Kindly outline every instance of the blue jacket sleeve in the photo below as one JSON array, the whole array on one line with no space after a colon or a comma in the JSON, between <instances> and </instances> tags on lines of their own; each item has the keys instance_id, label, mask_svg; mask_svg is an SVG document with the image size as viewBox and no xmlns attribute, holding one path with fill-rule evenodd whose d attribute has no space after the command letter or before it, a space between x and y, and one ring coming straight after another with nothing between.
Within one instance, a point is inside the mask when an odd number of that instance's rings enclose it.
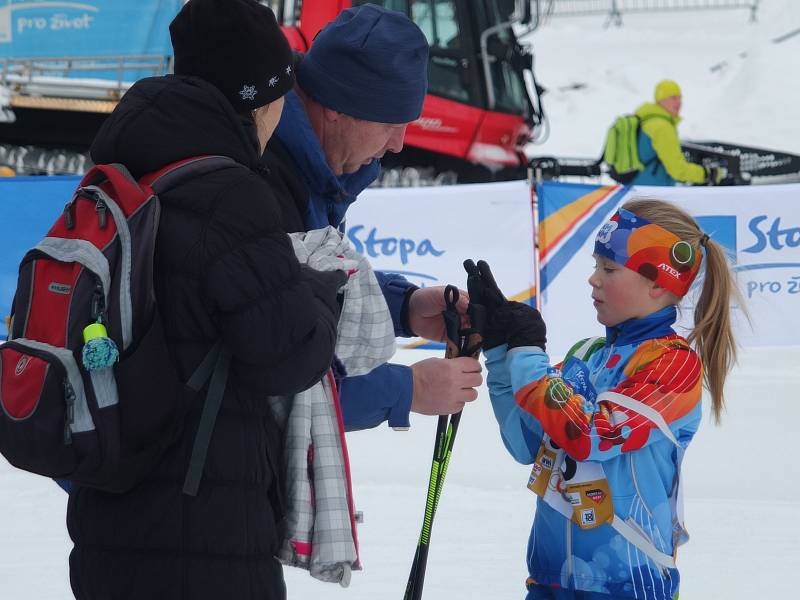
<instances>
[{"instance_id":1,"label":"blue jacket sleeve","mask_svg":"<svg viewBox=\"0 0 800 600\"><path fill-rule=\"evenodd\" d=\"M54 479L54 480L63 490L69 494L71 492L73 485L71 481L70 480L58 479Z\"/></svg>"},{"instance_id":2,"label":"blue jacket sleeve","mask_svg":"<svg viewBox=\"0 0 800 600\"><path fill-rule=\"evenodd\" d=\"M365 375L348 377L342 380L340 396L344 423L346 431L351 431L372 428L387 420L390 427L406 428L410 425L409 418L413 389L412 371L410 367L388 363L380 366Z\"/></svg>"},{"instance_id":3,"label":"blue jacket sleeve","mask_svg":"<svg viewBox=\"0 0 800 600\"><path fill-rule=\"evenodd\" d=\"M390 311L394 325L395 335L401 337L414 337L415 335L409 328L407 320L407 301L409 294L418 288L400 275L375 271L376 276Z\"/></svg>"},{"instance_id":4,"label":"blue jacket sleeve","mask_svg":"<svg viewBox=\"0 0 800 600\"><path fill-rule=\"evenodd\" d=\"M505 446L514 459L523 464L529 464L533 462L541 442L544 432L538 421L519 407L516 402L512 386L511 377L507 360L507 348L505 344L486 351L487 383L493 410L500 429L501 437Z\"/></svg>"}]
</instances>

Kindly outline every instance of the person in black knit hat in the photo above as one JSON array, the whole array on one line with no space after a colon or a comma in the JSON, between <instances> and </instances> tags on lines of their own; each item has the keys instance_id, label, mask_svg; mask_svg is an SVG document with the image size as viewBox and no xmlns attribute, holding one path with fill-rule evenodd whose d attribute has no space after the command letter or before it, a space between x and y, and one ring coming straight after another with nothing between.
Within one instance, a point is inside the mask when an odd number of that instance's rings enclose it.
<instances>
[{"instance_id":1,"label":"person in black knit hat","mask_svg":"<svg viewBox=\"0 0 800 600\"><path fill-rule=\"evenodd\" d=\"M259 159L281 115L284 94L295 84L290 49L270 9L253 0L189 0L170 26L175 52L175 75L142 79L132 86L103 125L90 149L94 163L122 163L136 179L178 161L202 155L222 155L236 163L198 174L160 195L161 214L154 260L154 288L170 353L180 376L186 382L212 347L220 341L231 356L230 370L196 496L182 493L205 396L192 398L178 434L151 473L125 494L111 494L75 485L70 494L67 521L74 548L70 556L70 584L77 600L220 600L284 600L286 593L282 567L275 557L279 548L285 483L281 457L283 432L268 409L267 396L299 394L319 380L332 363L339 309L337 293L348 277L341 271L322 273L300 266L281 224L280 203L260 172Z\"/></svg>"},{"instance_id":2,"label":"person in black knit hat","mask_svg":"<svg viewBox=\"0 0 800 600\"><path fill-rule=\"evenodd\" d=\"M229 100L237 112L256 109L285 95L295 84L291 49L283 37L273 12L254 0L194 0L187 3L169 26L174 50L174 71L176 75L192 75L200 77L212 84Z\"/></svg>"},{"instance_id":3,"label":"person in black knit hat","mask_svg":"<svg viewBox=\"0 0 800 600\"><path fill-rule=\"evenodd\" d=\"M176 75L197 76L212 84L225 96L236 111L242 114L250 112L257 123L260 142L266 143L280 117L283 107L283 96L292 89L295 79L291 50L271 10L254 0L191 0L185 4L169 27L174 51L174 71Z\"/></svg>"}]
</instances>

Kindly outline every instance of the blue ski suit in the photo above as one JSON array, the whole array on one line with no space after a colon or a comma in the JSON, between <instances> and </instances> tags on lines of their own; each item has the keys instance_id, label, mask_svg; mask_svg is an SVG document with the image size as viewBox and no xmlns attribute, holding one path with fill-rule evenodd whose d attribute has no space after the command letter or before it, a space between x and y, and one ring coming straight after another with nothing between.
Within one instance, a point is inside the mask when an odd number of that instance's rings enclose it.
<instances>
[{"instance_id":1,"label":"blue ski suit","mask_svg":"<svg viewBox=\"0 0 800 600\"><path fill-rule=\"evenodd\" d=\"M528 548L528 600L551 598L636 598L640 600L674 600L678 595L679 575L674 563L676 547L688 539L683 525L679 467L685 450L701 421L702 366L696 353L672 329L677 310L672 306L640 319L632 319L607 330L607 336L577 343L562 363L551 367L548 356L538 348L520 347L507 352L505 345L486 351L490 395L504 444L517 462L533 465L528 486L538 497Z\"/></svg>"}]
</instances>

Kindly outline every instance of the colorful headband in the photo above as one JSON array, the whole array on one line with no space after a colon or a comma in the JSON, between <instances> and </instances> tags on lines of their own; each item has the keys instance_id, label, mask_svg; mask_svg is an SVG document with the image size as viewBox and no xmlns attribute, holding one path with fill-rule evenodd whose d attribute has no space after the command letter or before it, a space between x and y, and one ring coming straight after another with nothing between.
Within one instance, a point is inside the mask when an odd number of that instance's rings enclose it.
<instances>
[{"instance_id":1,"label":"colorful headband","mask_svg":"<svg viewBox=\"0 0 800 600\"><path fill-rule=\"evenodd\" d=\"M625 266L681 297L687 293L700 268L703 256L690 243L680 239L677 235L625 209L620 209L599 231L596 239L594 253Z\"/></svg>"}]
</instances>

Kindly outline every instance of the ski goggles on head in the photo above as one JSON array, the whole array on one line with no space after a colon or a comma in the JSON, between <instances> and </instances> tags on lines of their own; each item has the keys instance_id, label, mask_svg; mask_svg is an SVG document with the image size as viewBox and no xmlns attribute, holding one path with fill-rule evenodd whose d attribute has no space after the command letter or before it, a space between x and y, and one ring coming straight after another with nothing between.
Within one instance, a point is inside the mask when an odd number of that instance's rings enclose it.
<instances>
[{"instance_id":1,"label":"ski goggles on head","mask_svg":"<svg viewBox=\"0 0 800 600\"><path fill-rule=\"evenodd\" d=\"M599 230L595 243L594 253L625 266L677 295L681 297L687 293L699 270L702 260L702 253L673 233L625 209L621 209Z\"/></svg>"}]
</instances>

